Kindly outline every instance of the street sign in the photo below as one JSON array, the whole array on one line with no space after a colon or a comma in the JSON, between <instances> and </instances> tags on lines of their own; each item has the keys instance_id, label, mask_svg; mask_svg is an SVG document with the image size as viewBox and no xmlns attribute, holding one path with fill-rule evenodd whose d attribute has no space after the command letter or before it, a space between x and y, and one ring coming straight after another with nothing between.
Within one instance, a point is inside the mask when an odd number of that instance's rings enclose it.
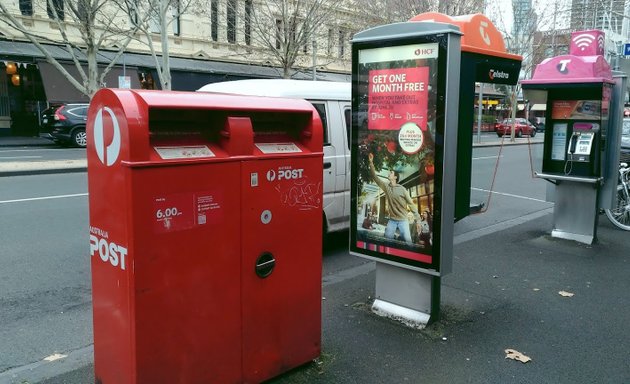
<instances>
[{"instance_id":1,"label":"street sign","mask_svg":"<svg viewBox=\"0 0 630 384\"><path fill-rule=\"evenodd\" d=\"M624 51L623 55L626 56L630 56L630 43L626 43L625 45L624 43Z\"/></svg>"},{"instance_id":2,"label":"street sign","mask_svg":"<svg viewBox=\"0 0 630 384\"><path fill-rule=\"evenodd\" d=\"M130 76L118 76L118 78L119 88L124 89L131 89L131 80Z\"/></svg>"}]
</instances>

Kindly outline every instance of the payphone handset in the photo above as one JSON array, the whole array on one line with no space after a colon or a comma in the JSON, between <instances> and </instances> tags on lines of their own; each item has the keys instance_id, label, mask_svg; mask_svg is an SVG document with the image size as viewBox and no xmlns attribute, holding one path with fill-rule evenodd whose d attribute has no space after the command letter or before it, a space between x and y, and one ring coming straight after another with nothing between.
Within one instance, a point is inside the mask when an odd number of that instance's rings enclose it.
<instances>
[{"instance_id":1,"label":"payphone handset","mask_svg":"<svg viewBox=\"0 0 630 384\"><path fill-rule=\"evenodd\" d=\"M569 154L570 161L576 161L587 162L590 155L595 135L594 132L574 132L569 142L567 150L567 154Z\"/></svg>"},{"instance_id":2,"label":"payphone handset","mask_svg":"<svg viewBox=\"0 0 630 384\"><path fill-rule=\"evenodd\" d=\"M595 161L595 154L592 153L597 132L599 131L599 124L588 122L575 122L572 126L572 134L567 144L567 156L564 171L565 175L572 174L573 170L572 164L575 162L580 163L590 163Z\"/></svg>"}]
</instances>

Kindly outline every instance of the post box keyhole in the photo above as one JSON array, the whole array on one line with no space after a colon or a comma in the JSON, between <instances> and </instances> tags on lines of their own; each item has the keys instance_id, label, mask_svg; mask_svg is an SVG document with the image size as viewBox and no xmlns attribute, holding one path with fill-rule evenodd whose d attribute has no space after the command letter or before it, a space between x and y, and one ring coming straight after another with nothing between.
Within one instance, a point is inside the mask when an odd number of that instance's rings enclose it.
<instances>
[{"instance_id":1,"label":"post box keyhole","mask_svg":"<svg viewBox=\"0 0 630 384\"><path fill-rule=\"evenodd\" d=\"M257 258L255 267L255 271L258 277L263 278L270 276L273 271L275 267L276 261L272 254L269 252L264 252Z\"/></svg>"}]
</instances>

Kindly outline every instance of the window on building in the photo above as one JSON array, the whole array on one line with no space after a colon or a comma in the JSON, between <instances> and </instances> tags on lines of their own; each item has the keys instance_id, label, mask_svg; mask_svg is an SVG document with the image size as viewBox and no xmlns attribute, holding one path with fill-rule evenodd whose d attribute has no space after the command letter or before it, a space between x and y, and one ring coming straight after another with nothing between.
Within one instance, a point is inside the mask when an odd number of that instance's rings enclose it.
<instances>
[{"instance_id":1,"label":"window on building","mask_svg":"<svg viewBox=\"0 0 630 384\"><path fill-rule=\"evenodd\" d=\"M296 32L297 28L296 21L294 20L290 22L289 39L289 43L291 47L292 51L293 50L298 47L295 47L296 43Z\"/></svg>"},{"instance_id":2,"label":"window on building","mask_svg":"<svg viewBox=\"0 0 630 384\"><path fill-rule=\"evenodd\" d=\"M346 35L346 31L342 30L339 30L338 49L338 57L340 58L344 58L345 54L345 45Z\"/></svg>"},{"instance_id":3,"label":"window on building","mask_svg":"<svg viewBox=\"0 0 630 384\"><path fill-rule=\"evenodd\" d=\"M211 16L211 37L213 41L218 41L218 0L212 0L210 9L211 13L210 18Z\"/></svg>"},{"instance_id":4,"label":"window on building","mask_svg":"<svg viewBox=\"0 0 630 384\"><path fill-rule=\"evenodd\" d=\"M276 49L280 49L282 47L283 35L283 23L281 19L276 19Z\"/></svg>"},{"instance_id":5,"label":"window on building","mask_svg":"<svg viewBox=\"0 0 630 384\"><path fill-rule=\"evenodd\" d=\"M90 3L86 0L79 0L77 3L77 16L79 20L84 23L88 23L89 22L90 12Z\"/></svg>"},{"instance_id":6,"label":"window on building","mask_svg":"<svg viewBox=\"0 0 630 384\"><path fill-rule=\"evenodd\" d=\"M64 11L64 0L47 0L47 13L49 18L51 19L64 20L65 16Z\"/></svg>"},{"instance_id":7,"label":"window on building","mask_svg":"<svg viewBox=\"0 0 630 384\"><path fill-rule=\"evenodd\" d=\"M327 49L327 51L326 51L328 56L332 56L333 52L334 40L334 31L331 27L330 29L328 29Z\"/></svg>"},{"instance_id":8,"label":"window on building","mask_svg":"<svg viewBox=\"0 0 630 384\"><path fill-rule=\"evenodd\" d=\"M546 47L545 48L545 57L551 57L555 56L555 50L553 46L548 46Z\"/></svg>"},{"instance_id":9,"label":"window on building","mask_svg":"<svg viewBox=\"0 0 630 384\"><path fill-rule=\"evenodd\" d=\"M160 24L160 20L157 9L153 9L149 12L151 12L149 16L149 30L152 34L153 33L159 34L161 31Z\"/></svg>"},{"instance_id":10,"label":"window on building","mask_svg":"<svg viewBox=\"0 0 630 384\"><path fill-rule=\"evenodd\" d=\"M138 0L133 0L131 1L127 1L126 3L131 25L133 26L137 26L139 19L137 10L138 4L137 5Z\"/></svg>"},{"instance_id":11,"label":"window on building","mask_svg":"<svg viewBox=\"0 0 630 384\"><path fill-rule=\"evenodd\" d=\"M33 14L33 9L32 0L19 0L19 6L21 14L25 16L32 16Z\"/></svg>"},{"instance_id":12,"label":"window on building","mask_svg":"<svg viewBox=\"0 0 630 384\"><path fill-rule=\"evenodd\" d=\"M181 9L179 0L172 2L172 12L173 22L172 20L173 28L173 34L178 37L181 33L180 14L180 9Z\"/></svg>"},{"instance_id":13,"label":"window on building","mask_svg":"<svg viewBox=\"0 0 630 384\"><path fill-rule=\"evenodd\" d=\"M253 8L252 0L245 0L245 19L244 17L245 28L244 32L245 36L245 44L247 45L251 45L251 30L252 14Z\"/></svg>"},{"instance_id":14,"label":"window on building","mask_svg":"<svg viewBox=\"0 0 630 384\"><path fill-rule=\"evenodd\" d=\"M237 0L228 0L227 7L227 41L230 43L235 43L236 41L237 6Z\"/></svg>"},{"instance_id":15,"label":"window on building","mask_svg":"<svg viewBox=\"0 0 630 384\"><path fill-rule=\"evenodd\" d=\"M309 49L309 45L314 43L306 33L307 29L309 28L306 20L305 20L301 31L300 36L304 36L301 39L300 43L302 43L303 47L303 53L308 53Z\"/></svg>"}]
</instances>

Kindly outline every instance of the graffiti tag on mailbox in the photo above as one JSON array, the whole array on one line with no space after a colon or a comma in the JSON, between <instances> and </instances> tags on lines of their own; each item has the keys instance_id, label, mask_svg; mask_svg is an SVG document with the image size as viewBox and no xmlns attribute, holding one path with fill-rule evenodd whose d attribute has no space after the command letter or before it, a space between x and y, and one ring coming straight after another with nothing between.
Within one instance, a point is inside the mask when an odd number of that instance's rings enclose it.
<instances>
[{"instance_id":1,"label":"graffiti tag on mailbox","mask_svg":"<svg viewBox=\"0 0 630 384\"><path fill-rule=\"evenodd\" d=\"M279 193L282 204L297 208L301 210L322 209L321 192L321 182L314 183L308 182L307 178L295 180L293 184L278 184L275 188Z\"/></svg>"}]
</instances>

